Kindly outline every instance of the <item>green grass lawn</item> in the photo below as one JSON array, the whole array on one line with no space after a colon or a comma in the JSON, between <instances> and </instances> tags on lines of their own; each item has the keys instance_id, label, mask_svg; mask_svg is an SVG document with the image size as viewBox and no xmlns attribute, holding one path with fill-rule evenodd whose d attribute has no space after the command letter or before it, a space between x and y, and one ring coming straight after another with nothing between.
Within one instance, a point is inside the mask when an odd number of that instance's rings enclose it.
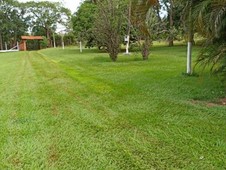
<instances>
[{"instance_id":1,"label":"green grass lawn","mask_svg":"<svg viewBox=\"0 0 226 170\"><path fill-rule=\"evenodd\" d=\"M182 74L186 69L186 47L178 46L173 48L157 46L153 48L149 61L142 61L138 52L130 56L121 55L116 63L111 62L107 54L92 50L86 50L81 55L78 49L69 48L64 50L60 49L51 49L29 52L8 53L0 54L0 165L0 169L81 169L161 169L226 169L226 106L212 104L221 97L225 97L225 89L218 77L206 71L197 70L199 77L189 77ZM193 54L197 54L199 49L195 48Z\"/></svg>"}]
</instances>

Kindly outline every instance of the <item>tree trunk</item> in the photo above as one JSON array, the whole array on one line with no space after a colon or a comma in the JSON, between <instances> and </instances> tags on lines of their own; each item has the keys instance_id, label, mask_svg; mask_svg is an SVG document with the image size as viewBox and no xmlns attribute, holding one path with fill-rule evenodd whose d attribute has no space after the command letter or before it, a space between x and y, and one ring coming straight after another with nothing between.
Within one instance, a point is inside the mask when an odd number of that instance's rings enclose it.
<instances>
[{"instance_id":1,"label":"tree trunk","mask_svg":"<svg viewBox=\"0 0 226 170\"><path fill-rule=\"evenodd\" d=\"M146 38L145 36L145 41L142 46L142 54L143 60L148 60L148 59L150 52L150 47L151 43L150 38L148 35Z\"/></svg>"},{"instance_id":2,"label":"tree trunk","mask_svg":"<svg viewBox=\"0 0 226 170\"><path fill-rule=\"evenodd\" d=\"M112 61L116 62L117 58L117 54L113 53L111 53L109 54Z\"/></svg>"},{"instance_id":3,"label":"tree trunk","mask_svg":"<svg viewBox=\"0 0 226 170\"><path fill-rule=\"evenodd\" d=\"M126 50L126 54L129 54L130 38L131 26L131 25L130 21L131 23L131 12L132 4L132 0L130 0L128 10L128 24L127 37Z\"/></svg>"},{"instance_id":4,"label":"tree trunk","mask_svg":"<svg viewBox=\"0 0 226 170\"><path fill-rule=\"evenodd\" d=\"M188 42L187 49L187 74L192 74L192 67L191 69L192 65L191 67L192 63L191 64L192 60L192 42Z\"/></svg>"},{"instance_id":5,"label":"tree trunk","mask_svg":"<svg viewBox=\"0 0 226 170\"><path fill-rule=\"evenodd\" d=\"M169 46L173 46L174 44L174 34L173 36L174 27L173 12L173 1L172 0L168 1L170 2L169 13L169 22L170 26L169 41Z\"/></svg>"},{"instance_id":6,"label":"tree trunk","mask_svg":"<svg viewBox=\"0 0 226 170\"><path fill-rule=\"evenodd\" d=\"M189 5L190 5L189 8L189 21L188 25L189 23L188 28L188 39L187 54L187 74L192 74L192 44L194 40L193 25L192 14L192 10L193 2L191 1Z\"/></svg>"},{"instance_id":7,"label":"tree trunk","mask_svg":"<svg viewBox=\"0 0 226 170\"><path fill-rule=\"evenodd\" d=\"M51 42L51 38L50 40L51 35L50 37L50 32L49 28L46 27L45 30L46 28L46 34L48 42L48 47L52 47Z\"/></svg>"},{"instance_id":8,"label":"tree trunk","mask_svg":"<svg viewBox=\"0 0 226 170\"><path fill-rule=\"evenodd\" d=\"M82 47L82 41L80 41L79 43L80 49L81 54L83 50Z\"/></svg>"},{"instance_id":9,"label":"tree trunk","mask_svg":"<svg viewBox=\"0 0 226 170\"><path fill-rule=\"evenodd\" d=\"M116 61L118 56L119 50L120 46L119 48L119 43L117 41L116 39L116 41L111 44L110 46L110 43L107 50L111 59L111 60L115 62Z\"/></svg>"},{"instance_id":10,"label":"tree trunk","mask_svg":"<svg viewBox=\"0 0 226 170\"><path fill-rule=\"evenodd\" d=\"M3 50L3 43L1 31L0 33L0 50Z\"/></svg>"},{"instance_id":11,"label":"tree trunk","mask_svg":"<svg viewBox=\"0 0 226 170\"><path fill-rule=\"evenodd\" d=\"M118 54L120 50L120 48L119 37L115 34L116 35L112 37L112 41L109 41L108 45L107 46L107 50L111 59L111 60L115 62L117 60Z\"/></svg>"},{"instance_id":12,"label":"tree trunk","mask_svg":"<svg viewBox=\"0 0 226 170\"><path fill-rule=\"evenodd\" d=\"M55 49L56 47L56 42L55 37L55 33L53 33L53 43Z\"/></svg>"},{"instance_id":13,"label":"tree trunk","mask_svg":"<svg viewBox=\"0 0 226 170\"><path fill-rule=\"evenodd\" d=\"M16 46L17 42L17 31L14 36L13 42L12 46Z\"/></svg>"}]
</instances>

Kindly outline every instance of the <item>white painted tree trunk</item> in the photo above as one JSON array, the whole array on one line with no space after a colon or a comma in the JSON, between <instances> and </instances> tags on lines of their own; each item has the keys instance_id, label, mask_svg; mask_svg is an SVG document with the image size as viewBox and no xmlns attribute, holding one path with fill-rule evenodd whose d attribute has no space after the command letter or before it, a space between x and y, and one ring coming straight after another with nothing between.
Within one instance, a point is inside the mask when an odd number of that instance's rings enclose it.
<instances>
[{"instance_id":1,"label":"white painted tree trunk","mask_svg":"<svg viewBox=\"0 0 226 170\"><path fill-rule=\"evenodd\" d=\"M62 35L61 39L62 37L62 49L65 49L64 40L64 36Z\"/></svg>"},{"instance_id":2,"label":"white painted tree trunk","mask_svg":"<svg viewBox=\"0 0 226 170\"><path fill-rule=\"evenodd\" d=\"M8 50L8 47L6 41L5 44L5 50Z\"/></svg>"},{"instance_id":3,"label":"white painted tree trunk","mask_svg":"<svg viewBox=\"0 0 226 170\"><path fill-rule=\"evenodd\" d=\"M17 43L17 50L19 51L20 50L19 43L18 41Z\"/></svg>"},{"instance_id":4,"label":"white painted tree trunk","mask_svg":"<svg viewBox=\"0 0 226 170\"><path fill-rule=\"evenodd\" d=\"M192 74L192 42L188 42L187 51L187 74Z\"/></svg>"},{"instance_id":5,"label":"white painted tree trunk","mask_svg":"<svg viewBox=\"0 0 226 170\"><path fill-rule=\"evenodd\" d=\"M128 14L128 31L126 39L127 39L126 48L126 53L124 53L128 55L131 53L129 53L130 39L131 24L131 13L132 5L132 1L131 0L129 1Z\"/></svg>"},{"instance_id":6,"label":"white painted tree trunk","mask_svg":"<svg viewBox=\"0 0 226 170\"><path fill-rule=\"evenodd\" d=\"M3 50L3 46L2 33L0 31L0 50Z\"/></svg>"},{"instance_id":7,"label":"white painted tree trunk","mask_svg":"<svg viewBox=\"0 0 226 170\"><path fill-rule=\"evenodd\" d=\"M56 48L56 43L55 38L55 34L53 32L53 38L54 48Z\"/></svg>"},{"instance_id":8,"label":"white painted tree trunk","mask_svg":"<svg viewBox=\"0 0 226 170\"><path fill-rule=\"evenodd\" d=\"M125 54L129 55L130 53L129 52L129 48L130 36L128 34L127 38L126 49L126 53Z\"/></svg>"},{"instance_id":9,"label":"white painted tree trunk","mask_svg":"<svg viewBox=\"0 0 226 170\"><path fill-rule=\"evenodd\" d=\"M83 51L82 46L82 42L81 41L79 42L80 46L80 51L82 54L82 49Z\"/></svg>"},{"instance_id":10,"label":"white painted tree trunk","mask_svg":"<svg viewBox=\"0 0 226 170\"><path fill-rule=\"evenodd\" d=\"M189 18L188 33L188 40L187 55L187 74L190 74L191 76L192 72L192 49L193 35L194 37L193 30L194 32L193 24L194 20L193 22L192 12L193 6L193 1L189 1Z\"/></svg>"}]
</instances>

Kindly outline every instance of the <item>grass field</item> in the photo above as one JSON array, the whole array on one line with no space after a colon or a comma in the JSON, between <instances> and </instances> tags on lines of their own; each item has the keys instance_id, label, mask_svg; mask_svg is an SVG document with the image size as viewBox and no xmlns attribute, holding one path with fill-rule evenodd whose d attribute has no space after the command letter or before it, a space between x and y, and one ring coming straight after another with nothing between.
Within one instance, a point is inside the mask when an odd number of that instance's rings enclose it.
<instances>
[{"instance_id":1,"label":"grass field","mask_svg":"<svg viewBox=\"0 0 226 170\"><path fill-rule=\"evenodd\" d=\"M138 53L128 56L121 55L116 63L111 62L108 56L95 50L86 50L81 55L77 49L50 49L38 51L0 54L0 169L76 169L161 169L226 169L226 106L214 104L218 99L225 96L225 88L217 76L209 74L207 71L199 72L199 77L189 77L182 74L186 69L186 47L180 46L171 48L158 46L153 48L149 61L142 61ZM195 48L193 54L197 54L199 49Z\"/></svg>"}]
</instances>

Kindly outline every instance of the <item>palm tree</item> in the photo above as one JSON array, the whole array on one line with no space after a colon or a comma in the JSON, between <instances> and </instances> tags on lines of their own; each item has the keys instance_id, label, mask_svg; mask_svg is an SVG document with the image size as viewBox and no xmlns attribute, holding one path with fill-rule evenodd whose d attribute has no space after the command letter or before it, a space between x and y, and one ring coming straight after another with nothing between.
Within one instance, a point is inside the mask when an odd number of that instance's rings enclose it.
<instances>
[{"instance_id":1,"label":"palm tree","mask_svg":"<svg viewBox=\"0 0 226 170\"><path fill-rule=\"evenodd\" d=\"M192 70L192 48L194 41L194 27L195 19L197 16L193 14L195 10L197 5L204 0L177 0L175 1L182 3L180 4L184 4L184 9L181 15L182 15L182 18L185 24L185 31L187 35L187 68L186 73L189 75L191 75L193 71Z\"/></svg>"},{"instance_id":2,"label":"palm tree","mask_svg":"<svg viewBox=\"0 0 226 170\"><path fill-rule=\"evenodd\" d=\"M142 51L142 55L144 60L147 60L149 55L149 50L151 42L150 40L150 36L146 22L146 20L147 14L151 6L156 5L158 4L158 0L132 0L132 16L131 23L137 27L142 36L142 39L144 39L144 42L141 47Z\"/></svg>"},{"instance_id":3,"label":"palm tree","mask_svg":"<svg viewBox=\"0 0 226 170\"><path fill-rule=\"evenodd\" d=\"M188 15L188 23L187 27L188 31L187 30L188 38L187 54L187 74L192 74L192 45L194 33L193 22L192 14L193 10L193 0L187 2L188 13L187 17Z\"/></svg>"},{"instance_id":4,"label":"palm tree","mask_svg":"<svg viewBox=\"0 0 226 170\"><path fill-rule=\"evenodd\" d=\"M197 1L193 0L188 0L190 1L184 0L177 0L181 3L184 4L184 9L182 13L182 17L185 24L185 31L187 35L187 69L186 73L189 75L193 74L192 73L192 47L194 40L194 23L194 19L192 14L194 10L195 2Z\"/></svg>"},{"instance_id":5,"label":"palm tree","mask_svg":"<svg viewBox=\"0 0 226 170\"><path fill-rule=\"evenodd\" d=\"M198 58L198 63L200 63L204 65L204 66L211 65L211 70L215 71L216 72L226 73L226 0L205 0L201 2L196 6L195 15L198 16L196 20L197 30L203 35L207 38L205 45L205 46L202 51Z\"/></svg>"}]
</instances>

